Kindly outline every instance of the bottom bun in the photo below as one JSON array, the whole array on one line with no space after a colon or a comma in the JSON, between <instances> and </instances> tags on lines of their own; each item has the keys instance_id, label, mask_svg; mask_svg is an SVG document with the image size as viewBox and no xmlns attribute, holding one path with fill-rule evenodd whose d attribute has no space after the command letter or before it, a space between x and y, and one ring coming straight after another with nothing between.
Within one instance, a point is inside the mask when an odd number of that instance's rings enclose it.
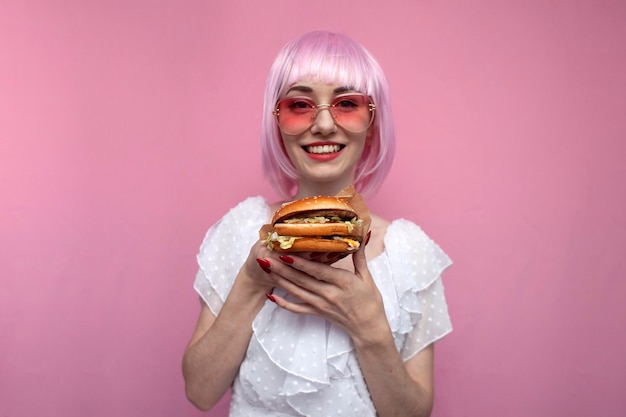
<instances>
[{"instance_id":1,"label":"bottom bun","mask_svg":"<svg viewBox=\"0 0 626 417\"><path fill-rule=\"evenodd\" d=\"M354 247L344 241L340 240L327 239L302 237L295 240L290 248L284 249L277 244L273 244L273 250L280 252L329 252L350 253L356 251L359 247Z\"/></svg>"}]
</instances>

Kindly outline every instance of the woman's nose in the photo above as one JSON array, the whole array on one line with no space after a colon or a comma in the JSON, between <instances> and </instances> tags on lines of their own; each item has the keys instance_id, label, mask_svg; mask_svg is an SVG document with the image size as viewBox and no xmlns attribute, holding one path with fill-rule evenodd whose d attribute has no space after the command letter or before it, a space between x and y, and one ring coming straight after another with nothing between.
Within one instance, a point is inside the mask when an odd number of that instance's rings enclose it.
<instances>
[{"instance_id":1,"label":"woman's nose","mask_svg":"<svg viewBox=\"0 0 626 417\"><path fill-rule=\"evenodd\" d=\"M337 127L333 116L331 112L330 106L320 106L315 116L314 115L313 125L311 130L313 133L317 132L321 133L325 135L336 131Z\"/></svg>"}]
</instances>

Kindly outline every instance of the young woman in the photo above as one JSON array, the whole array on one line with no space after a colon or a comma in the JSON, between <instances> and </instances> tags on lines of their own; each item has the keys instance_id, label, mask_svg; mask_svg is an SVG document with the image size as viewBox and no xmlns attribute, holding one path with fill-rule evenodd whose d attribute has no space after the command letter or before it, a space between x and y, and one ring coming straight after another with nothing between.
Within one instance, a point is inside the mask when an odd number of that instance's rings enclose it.
<instances>
[{"instance_id":1,"label":"young woman","mask_svg":"<svg viewBox=\"0 0 626 417\"><path fill-rule=\"evenodd\" d=\"M233 390L230 416L429 416L433 403L433 378L434 342L452 330L440 276L452 261L416 224L402 218L390 222L372 213L369 241L349 257L336 261L326 254L282 255L269 250L259 239L258 229L269 221L281 202L271 204L261 197L252 197L238 204L207 232L198 256L199 268L194 287L203 300L199 319L182 361L188 399L201 409L210 409L231 386ZM271 69L266 86L262 142L264 174L286 201L317 195L334 195L351 184L366 198L378 189L391 166L394 150L394 134L390 110L387 82L378 64L362 46L341 34L312 31L284 46Z\"/></svg>"}]
</instances>

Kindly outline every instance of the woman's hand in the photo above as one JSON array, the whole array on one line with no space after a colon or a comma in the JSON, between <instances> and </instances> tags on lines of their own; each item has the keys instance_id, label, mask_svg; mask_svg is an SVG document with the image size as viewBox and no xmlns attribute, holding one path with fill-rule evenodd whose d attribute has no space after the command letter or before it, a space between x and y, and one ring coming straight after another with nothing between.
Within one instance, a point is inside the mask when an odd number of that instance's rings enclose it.
<instances>
[{"instance_id":1,"label":"woman's hand","mask_svg":"<svg viewBox=\"0 0 626 417\"><path fill-rule=\"evenodd\" d=\"M258 240L251 248L247 259L242 268L242 280L245 287L250 291L257 294L271 294L273 289L276 285L276 279L278 275L272 273L272 266L282 263L279 258L280 253L269 250L264 242ZM329 265L346 256L348 253L335 253L308 252L304 253L298 253L299 257L313 261Z\"/></svg>"},{"instance_id":2,"label":"woman's hand","mask_svg":"<svg viewBox=\"0 0 626 417\"><path fill-rule=\"evenodd\" d=\"M325 318L343 328L354 338L364 337L366 333L372 331L372 325L387 324L382 299L367 267L367 263L363 247L352 255L354 272L328 265L322 262L308 260L298 256L279 255L277 259L266 259L271 263L270 270L277 287L282 287L291 295L297 298L302 302L292 302L276 295L271 297L279 306L295 313L312 314Z\"/></svg>"},{"instance_id":3,"label":"woman's hand","mask_svg":"<svg viewBox=\"0 0 626 417\"><path fill-rule=\"evenodd\" d=\"M317 262L326 263L324 264L330 265L346 257L351 253L347 252L298 252L297 255L302 258Z\"/></svg>"},{"instance_id":4,"label":"woman's hand","mask_svg":"<svg viewBox=\"0 0 626 417\"><path fill-rule=\"evenodd\" d=\"M251 248L245 263L242 268L243 276L245 280L245 285L253 292L261 294L270 294L276 285L275 275L271 274L271 265L279 263L278 254L268 249L266 244L261 241L257 241Z\"/></svg>"}]
</instances>

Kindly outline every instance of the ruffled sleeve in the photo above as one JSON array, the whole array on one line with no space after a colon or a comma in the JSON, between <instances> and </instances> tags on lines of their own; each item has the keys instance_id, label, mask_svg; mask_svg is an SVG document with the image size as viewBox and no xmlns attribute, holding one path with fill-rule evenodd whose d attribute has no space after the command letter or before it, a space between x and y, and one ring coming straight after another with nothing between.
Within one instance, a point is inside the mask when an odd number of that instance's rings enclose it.
<instances>
[{"instance_id":1,"label":"ruffled sleeve","mask_svg":"<svg viewBox=\"0 0 626 417\"><path fill-rule=\"evenodd\" d=\"M251 197L240 203L231 210L208 230L203 241L197 256L197 260L199 267L193 287L215 315L219 313L231 289L236 276L246 259L253 244L259 239L258 230L267 220L269 215L269 207L265 199L261 197Z\"/></svg>"},{"instance_id":2,"label":"ruffled sleeve","mask_svg":"<svg viewBox=\"0 0 626 417\"><path fill-rule=\"evenodd\" d=\"M440 339L452 330L452 326L447 307L441 276L444 270L452 264L451 260L435 242L425 234L419 226L405 219L394 220L388 228L385 238L385 249L393 276L399 308L390 323L395 334L402 338L398 344L402 358L406 361L426 346Z\"/></svg>"}]
</instances>

